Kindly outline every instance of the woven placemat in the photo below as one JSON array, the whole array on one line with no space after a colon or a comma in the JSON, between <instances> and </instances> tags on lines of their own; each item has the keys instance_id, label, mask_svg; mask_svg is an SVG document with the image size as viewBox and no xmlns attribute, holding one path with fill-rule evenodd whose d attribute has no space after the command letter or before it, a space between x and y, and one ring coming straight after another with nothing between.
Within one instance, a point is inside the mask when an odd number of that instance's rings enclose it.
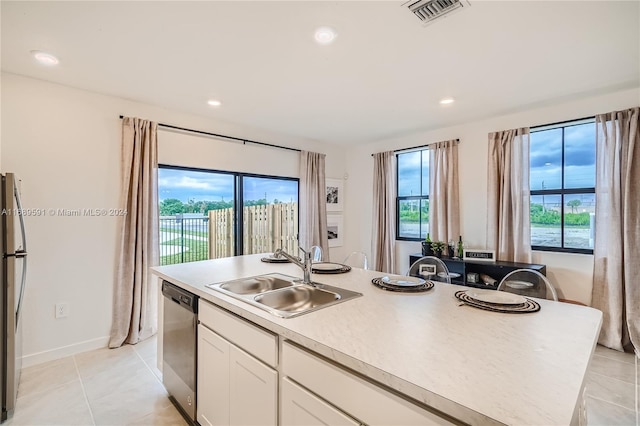
<instances>
[{"instance_id":1,"label":"woven placemat","mask_svg":"<svg viewBox=\"0 0 640 426\"><path fill-rule=\"evenodd\" d=\"M338 274L345 273L351 271L352 268L350 266L341 264L337 264L337 265L341 265L341 269L334 269L330 270L324 269L318 269L314 268L314 264L312 264L312 271L313 273L322 274ZM324 263L330 263L328 262L321 262L317 264Z\"/></svg>"},{"instance_id":2,"label":"woven placemat","mask_svg":"<svg viewBox=\"0 0 640 426\"><path fill-rule=\"evenodd\" d=\"M427 280L423 283L415 286L397 286L392 284L386 283L382 281L382 277L372 279L372 284L384 290L398 292L404 292L408 293L423 292L427 291L434 287L434 282Z\"/></svg>"},{"instance_id":3,"label":"woven placemat","mask_svg":"<svg viewBox=\"0 0 640 426\"><path fill-rule=\"evenodd\" d=\"M466 291L459 291L455 293L455 297L466 305L494 312L509 313L530 313L539 311L541 309L539 303L526 297L525 303L513 305L496 304L482 301L472 298L466 294Z\"/></svg>"}]
</instances>

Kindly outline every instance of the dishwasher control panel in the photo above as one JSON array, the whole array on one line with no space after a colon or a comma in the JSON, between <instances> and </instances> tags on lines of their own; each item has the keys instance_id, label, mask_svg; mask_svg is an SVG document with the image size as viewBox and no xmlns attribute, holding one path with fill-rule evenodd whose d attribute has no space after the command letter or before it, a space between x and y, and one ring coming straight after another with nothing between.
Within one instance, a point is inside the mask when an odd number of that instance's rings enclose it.
<instances>
[{"instance_id":1,"label":"dishwasher control panel","mask_svg":"<svg viewBox=\"0 0 640 426\"><path fill-rule=\"evenodd\" d=\"M162 281L162 294L168 299L182 306L192 312L197 314L198 304L198 297L195 295L167 281Z\"/></svg>"}]
</instances>

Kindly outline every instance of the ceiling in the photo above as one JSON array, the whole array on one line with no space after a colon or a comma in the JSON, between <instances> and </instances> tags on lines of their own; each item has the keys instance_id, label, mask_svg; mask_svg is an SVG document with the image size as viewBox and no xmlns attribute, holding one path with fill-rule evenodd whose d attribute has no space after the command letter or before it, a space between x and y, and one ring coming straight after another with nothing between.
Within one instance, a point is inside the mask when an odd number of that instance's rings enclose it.
<instances>
[{"instance_id":1,"label":"ceiling","mask_svg":"<svg viewBox=\"0 0 640 426\"><path fill-rule=\"evenodd\" d=\"M335 144L361 144L575 98L640 85L640 1L492 1L470 0L472 5L424 27L399 1L250 1L32 2L1 1L2 70L194 114ZM312 40L315 27L328 24L339 33L335 43L323 47ZM57 56L61 63L55 68L38 65L29 53L33 50L47 51ZM442 107L438 101L445 96L455 96L455 104ZM211 97L224 103L215 109L206 104Z\"/></svg>"}]
</instances>

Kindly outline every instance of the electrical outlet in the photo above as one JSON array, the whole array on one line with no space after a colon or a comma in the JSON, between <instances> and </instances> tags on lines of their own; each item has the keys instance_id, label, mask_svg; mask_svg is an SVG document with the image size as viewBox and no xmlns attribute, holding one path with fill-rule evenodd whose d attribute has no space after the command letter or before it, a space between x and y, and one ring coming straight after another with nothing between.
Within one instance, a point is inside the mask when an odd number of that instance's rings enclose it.
<instances>
[{"instance_id":1,"label":"electrical outlet","mask_svg":"<svg viewBox=\"0 0 640 426\"><path fill-rule=\"evenodd\" d=\"M67 303L59 303L55 305L55 317L56 319L60 318L64 318L69 316L69 304Z\"/></svg>"}]
</instances>

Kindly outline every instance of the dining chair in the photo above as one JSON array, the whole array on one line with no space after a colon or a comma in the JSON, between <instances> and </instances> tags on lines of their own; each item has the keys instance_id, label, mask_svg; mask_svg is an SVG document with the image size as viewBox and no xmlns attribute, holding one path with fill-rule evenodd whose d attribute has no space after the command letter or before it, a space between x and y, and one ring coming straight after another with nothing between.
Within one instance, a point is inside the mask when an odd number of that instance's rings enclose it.
<instances>
[{"instance_id":1,"label":"dining chair","mask_svg":"<svg viewBox=\"0 0 640 426\"><path fill-rule=\"evenodd\" d=\"M368 269L368 262L366 254L363 252L358 251L354 251L347 256L343 262L343 264L353 267L358 268L364 269Z\"/></svg>"},{"instance_id":2,"label":"dining chair","mask_svg":"<svg viewBox=\"0 0 640 426\"><path fill-rule=\"evenodd\" d=\"M529 269L518 269L507 274L501 281L497 289L499 291L505 291L524 296L534 297L551 300L558 301L557 292L552 283L543 275L537 271Z\"/></svg>"},{"instance_id":3,"label":"dining chair","mask_svg":"<svg viewBox=\"0 0 640 426\"><path fill-rule=\"evenodd\" d=\"M319 246L312 246L310 249L312 256L312 261L315 262L322 262L323 258L322 253L322 248Z\"/></svg>"},{"instance_id":4,"label":"dining chair","mask_svg":"<svg viewBox=\"0 0 640 426\"><path fill-rule=\"evenodd\" d=\"M444 282L450 284L451 282L449 271L445 263L439 258L432 256L424 256L414 262L407 271L406 275L420 277L434 281Z\"/></svg>"}]
</instances>

